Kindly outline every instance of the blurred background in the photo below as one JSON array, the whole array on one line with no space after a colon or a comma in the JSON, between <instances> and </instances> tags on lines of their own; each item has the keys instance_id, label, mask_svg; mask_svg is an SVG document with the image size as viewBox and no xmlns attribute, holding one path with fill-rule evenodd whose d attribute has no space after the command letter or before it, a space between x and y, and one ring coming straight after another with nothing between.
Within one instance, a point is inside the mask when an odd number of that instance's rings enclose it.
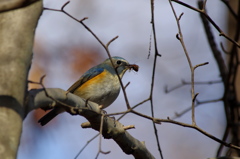
<instances>
[{"instance_id":1,"label":"blurred background","mask_svg":"<svg viewBox=\"0 0 240 159\"><path fill-rule=\"evenodd\" d=\"M151 14L150 1L142 0L73 0L66 6L65 10L78 19L89 17L84 22L105 44L116 36L120 36L109 47L112 56L121 56L130 62L139 65L139 72L127 72L123 78L123 84L131 83L127 88L127 93L131 107L149 97L154 53L154 45L151 24ZM36 32L33 59L29 80L39 81L40 77L46 74L44 82L46 87L67 89L88 69L102 62L108 57L104 49L99 43L83 26L67 16L63 13L45 10L40 18ZM190 107L191 103L190 84L166 94L164 90L166 86L170 89L181 83L181 79L190 82L190 70L182 48L176 37L177 25L168 1L155 1L155 17L158 49L162 57L158 58L153 98L156 118L164 118L171 117ZM18 159L73 159L79 151L97 132L91 129L82 129L80 125L87 120L80 116L72 116L66 113L61 114L44 127L40 126L37 121L46 113L40 109L30 113L24 121L21 143L18 154ZM219 144L203 135L195 130L168 123L157 124L158 134L164 159L200 159L214 157ZM174 7L179 15L184 12L180 22L186 46L192 61L193 65L209 62L206 66L198 68L195 72L195 81L220 81L219 72L207 42L199 14L179 5L174 3ZM198 126L218 138L222 138L226 122L222 102L216 102L198 106L196 110L196 121ZM152 122L132 114L127 114L120 122L125 125L135 125L135 129L128 130L130 134L139 140L144 141L148 149L156 158L160 158L156 143ZM218 0L207 1L207 12L223 31L227 32L227 14L226 7ZM223 95L223 87L221 83L209 85L196 85L195 91L199 93L198 100L203 101L218 99ZM112 151L107 155L100 154L99 159L132 159L133 157L123 153L116 143L111 140L102 140L102 151ZM87 148L80 154L79 159L94 159L98 151L99 137L89 144ZM113 113L126 110L125 101L122 92L117 100L109 107L105 109L108 113ZM65 0L44 0L44 7L59 9L68 1ZM146 102L135 110L150 116L150 102ZM191 123L191 111L176 119L176 120L187 123ZM184 2L197 7L197 0L185 0ZM213 29L218 42L225 42L224 37L219 37L217 32ZM30 85L29 89L40 87L37 85ZM148 60L149 51L150 55Z\"/></svg>"}]
</instances>

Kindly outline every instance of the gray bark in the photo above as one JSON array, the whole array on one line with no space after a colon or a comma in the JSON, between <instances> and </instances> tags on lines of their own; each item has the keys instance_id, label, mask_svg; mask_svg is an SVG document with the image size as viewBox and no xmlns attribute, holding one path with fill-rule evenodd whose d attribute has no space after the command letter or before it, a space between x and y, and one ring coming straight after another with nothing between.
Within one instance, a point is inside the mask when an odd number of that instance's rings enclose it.
<instances>
[{"instance_id":1,"label":"gray bark","mask_svg":"<svg viewBox=\"0 0 240 159\"><path fill-rule=\"evenodd\" d=\"M22 129L22 121L25 115L25 109L24 105L25 95L27 91L27 80L29 68L31 63L34 34L37 23L42 11L42 1L36 2L18 9L14 9L20 7L17 5L13 5L12 8L7 6L3 0L0 4L0 63L0 124L1 122L0 131L0 154L1 158L8 159L12 159L16 158L18 148ZM13 9L15 10L5 11L9 9Z\"/></svg>"}]
</instances>

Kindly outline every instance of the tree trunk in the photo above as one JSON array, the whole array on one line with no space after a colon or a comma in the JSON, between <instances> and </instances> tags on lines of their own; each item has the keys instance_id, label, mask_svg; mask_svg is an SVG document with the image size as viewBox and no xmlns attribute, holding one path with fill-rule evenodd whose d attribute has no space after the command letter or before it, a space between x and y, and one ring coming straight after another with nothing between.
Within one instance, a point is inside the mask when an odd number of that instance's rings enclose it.
<instances>
[{"instance_id":1,"label":"tree trunk","mask_svg":"<svg viewBox=\"0 0 240 159\"><path fill-rule=\"evenodd\" d=\"M18 148L22 129L22 122L25 115L25 108L24 104L25 98L27 91L27 80L29 69L31 64L33 43L34 35L38 20L41 14L42 10L42 1L38 1L18 8L8 11L1 10L0 17L0 121L1 125L0 130L0 154L1 158L5 158L12 159L16 158ZM0 8L5 8L1 6L5 2L0 2Z\"/></svg>"}]
</instances>

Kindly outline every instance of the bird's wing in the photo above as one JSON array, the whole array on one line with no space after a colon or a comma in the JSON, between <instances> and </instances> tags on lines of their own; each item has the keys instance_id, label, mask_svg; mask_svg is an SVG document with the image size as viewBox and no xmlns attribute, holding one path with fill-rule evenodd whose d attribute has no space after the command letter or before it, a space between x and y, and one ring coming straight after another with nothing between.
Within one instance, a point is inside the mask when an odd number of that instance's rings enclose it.
<instances>
[{"instance_id":1,"label":"bird's wing","mask_svg":"<svg viewBox=\"0 0 240 159\"><path fill-rule=\"evenodd\" d=\"M98 66L98 67L96 66L92 68L82 75L79 80L74 83L68 90L68 91L72 93L84 83L94 77L100 74L104 71L104 69Z\"/></svg>"}]
</instances>

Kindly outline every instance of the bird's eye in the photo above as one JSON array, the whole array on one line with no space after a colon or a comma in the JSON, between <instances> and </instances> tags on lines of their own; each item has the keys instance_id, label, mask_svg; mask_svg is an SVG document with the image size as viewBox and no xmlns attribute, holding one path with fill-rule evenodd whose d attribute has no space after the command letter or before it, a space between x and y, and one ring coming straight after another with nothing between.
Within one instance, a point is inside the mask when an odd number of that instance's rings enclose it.
<instances>
[{"instance_id":1,"label":"bird's eye","mask_svg":"<svg viewBox=\"0 0 240 159\"><path fill-rule=\"evenodd\" d=\"M119 60L115 63L117 63L119 65L123 62Z\"/></svg>"}]
</instances>

